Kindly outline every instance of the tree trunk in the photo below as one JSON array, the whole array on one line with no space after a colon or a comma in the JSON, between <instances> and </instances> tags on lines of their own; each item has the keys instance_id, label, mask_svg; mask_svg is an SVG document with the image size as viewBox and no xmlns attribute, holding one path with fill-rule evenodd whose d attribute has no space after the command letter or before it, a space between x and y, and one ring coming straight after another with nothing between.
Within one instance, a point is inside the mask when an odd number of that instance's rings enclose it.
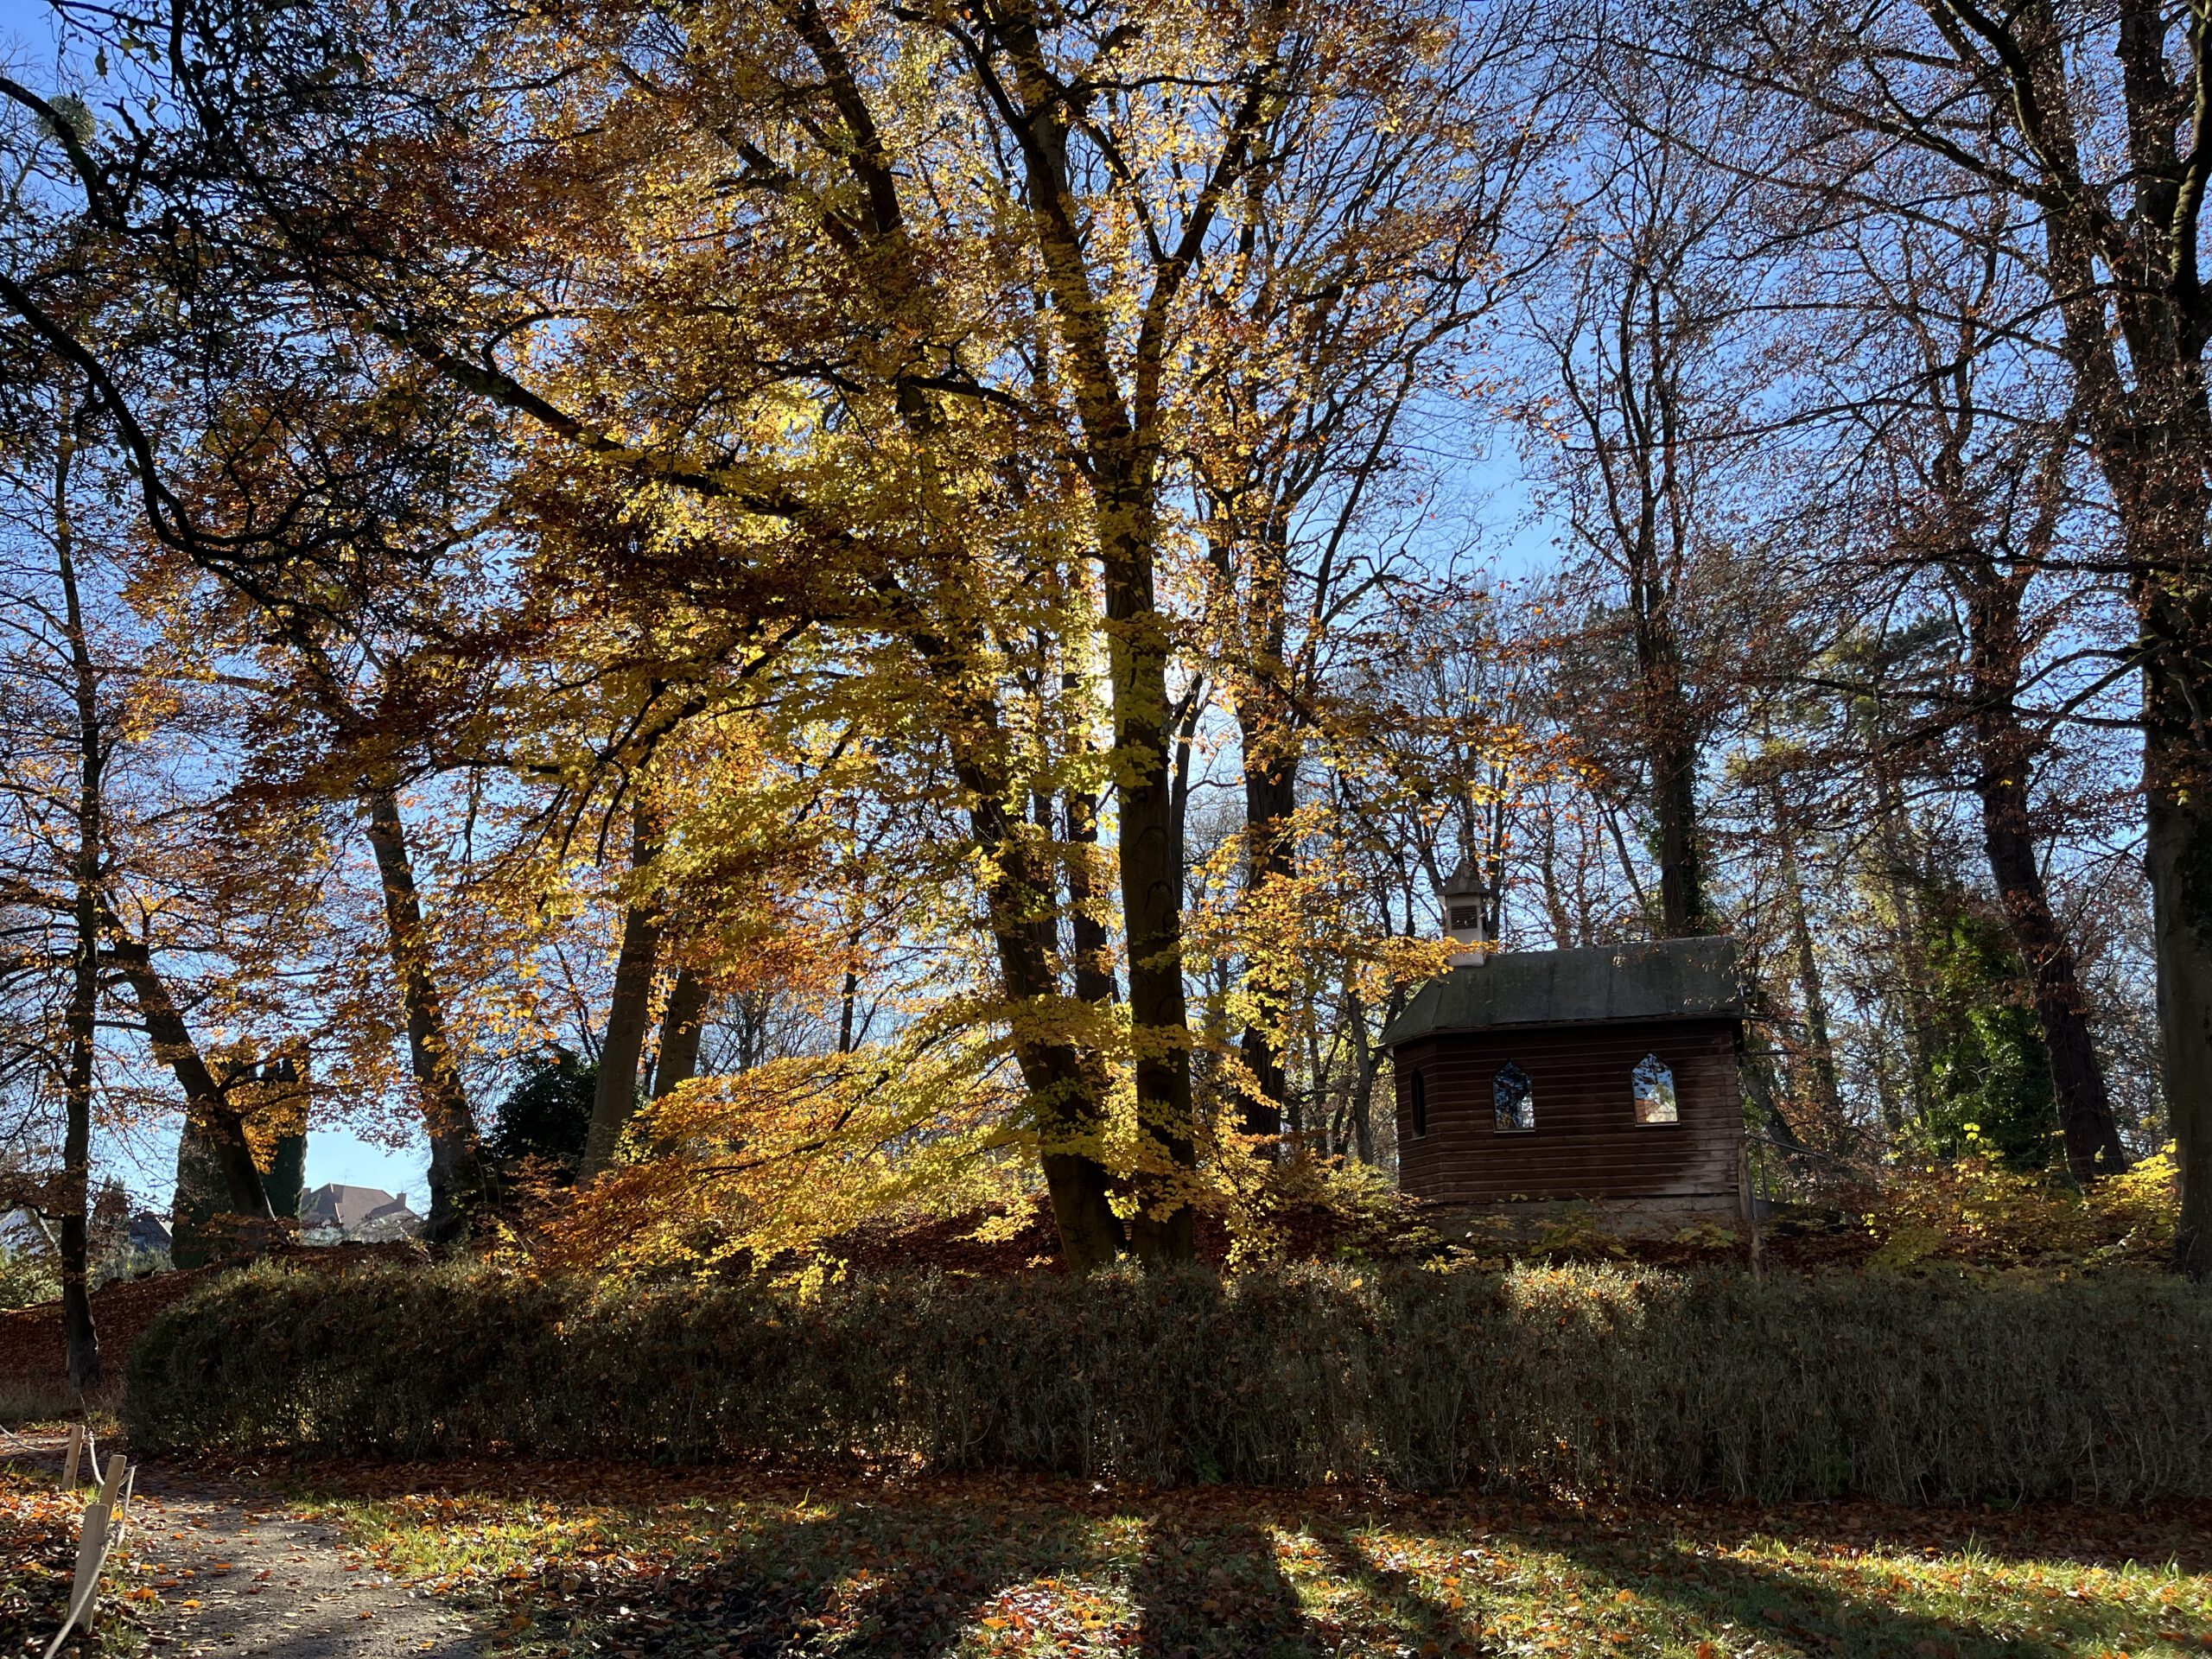
<instances>
[{"instance_id":1,"label":"tree trunk","mask_svg":"<svg viewBox=\"0 0 2212 1659\"><path fill-rule=\"evenodd\" d=\"M54 547L64 598L79 743L77 838L73 870L74 933L66 1018L65 1113L60 1249L67 1374L81 1398L99 1388L102 1372L99 1344L89 1300L89 1162L98 1008L104 842L104 732L98 702L99 678L91 654L73 563L73 523L69 491L74 446L64 398L52 496Z\"/></svg>"},{"instance_id":2,"label":"tree trunk","mask_svg":"<svg viewBox=\"0 0 2212 1659\"><path fill-rule=\"evenodd\" d=\"M1182 845L1174 830L1167 740L1166 634L1156 605L1147 505L1108 499L1102 518L1139 521L1109 537L1105 582L1120 803L1120 855L1123 918L1128 953L1128 998L1143 1208L1128 1226L1130 1246L1147 1260L1186 1260L1195 1254L1195 1224L1182 1174L1196 1166L1188 1027L1181 934Z\"/></svg>"},{"instance_id":3,"label":"tree trunk","mask_svg":"<svg viewBox=\"0 0 2212 1659\"><path fill-rule=\"evenodd\" d=\"M1283 751L1290 738L1284 721L1239 703L1238 716L1243 747L1246 817L1248 894L1263 894L1271 885L1288 880L1295 871L1289 832L1296 804L1296 758ZM1248 988L1256 1007L1241 1038L1241 1055L1253 1078L1255 1092L1242 1103L1240 1128L1248 1135L1280 1135L1287 1094L1287 1071L1276 1042L1285 1014L1279 996L1267 985L1264 974Z\"/></svg>"},{"instance_id":4,"label":"tree trunk","mask_svg":"<svg viewBox=\"0 0 2212 1659\"><path fill-rule=\"evenodd\" d=\"M678 969L664 1014L658 1046L652 1090L655 1099L664 1096L696 1076L702 1035L709 999L705 979L689 967Z\"/></svg>"},{"instance_id":5,"label":"tree trunk","mask_svg":"<svg viewBox=\"0 0 2212 1659\"><path fill-rule=\"evenodd\" d=\"M1155 568L1160 537L1158 420L1168 321L1188 265L1179 255L1156 262L1123 378L1116 333L1122 325L1095 291L1084 194L1067 153L1067 133L1077 113L1039 35L1034 11L998 13L997 41L1010 58L1029 224L1065 350L1065 378L1082 431L1103 592L1119 806L1119 846L1141 1209L1126 1230L1132 1248L1146 1260L1186 1260L1196 1252L1189 1173L1197 1163L1182 935L1183 845L1175 823L1166 671L1173 640L1156 600ZM1245 89L1211 175L1217 185L1235 175L1264 100L1257 73ZM1201 246L1206 221L1220 205L1210 186L1182 232L1187 248Z\"/></svg>"},{"instance_id":6,"label":"tree trunk","mask_svg":"<svg viewBox=\"0 0 2212 1659\"><path fill-rule=\"evenodd\" d=\"M1655 578L1637 580L1636 639L1641 679L1641 709L1648 757L1652 770L1653 808L1659 833L1661 923L1662 938L1693 937L1708 931L1709 924L1696 805L1697 747L1681 681L1680 651L1672 620Z\"/></svg>"},{"instance_id":7,"label":"tree trunk","mask_svg":"<svg viewBox=\"0 0 2212 1659\"><path fill-rule=\"evenodd\" d=\"M2145 867L2152 890L2163 1087L2177 1148L2181 1192L2176 1264L2198 1279L2212 1277L2212 812L2203 804L2212 776L2212 741L2205 730L2204 698L2212 683L2212 621L2201 594L2206 566L2207 466L2212 463L2212 410L2207 405L2200 324L2177 313L2174 295L2115 284L2110 315L2094 254L2094 230L2066 213L2045 213L2049 268L2084 421L2120 525L2144 650ZM2052 90L2063 86L2063 67L2053 47L2037 60ZM2114 315L2127 345L2133 385L2122 374L2110 324ZM2129 84L2130 118L2153 125L2158 115L2137 108L2139 87ZM2056 39L2047 9L2035 11L2043 37ZM2192 249L2196 233L2193 204L2185 228ZM2070 122L2063 101L2053 109Z\"/></svg>"},{"instance_id":8,"label":"tree trunk","mask_svg":"<svg viewBox=\"0 0 2212 1659\"><path fill-rule=\"evenodd\" d=\"M1815 1103L1832 1151L1840 1151L1847 1135L1824 982L1809 922L1792 829L1777 791L1773 804L1783 880L1788 899L1796 970L1805 1005L1807 1042Z\"/></svg>"},{"instance_id":9,"label":"tree trunk","mask_svg":"<svg viewBox=\"0 0 2212 1659\"><path fill-rule=\"evenodd\" d=\"M2126 1167L2126 1160L2089 1029L2073 950L2054 917L2030 826L2028 776L2035 744L2020 721L2017 703L2021 653L2018 583L1986 569L1970 575L1967 610L1978 768L1975 787L1980 803L1985 849L2016 946L2034 976L2036 1006L2050 1065L2069 1171L2078 1183Z\"/></svg>"},{"instance_id":10,"label":"tree trunk","mask_svg":"<svg viewBox=\"0 0 2212 1659\"><path fill-rule=\"evenodd\" d=\"M2120 509L2145 643L2145 864L2152 890L2162 1079L2180 1174L2176 1265L2198 1280L2212 1279L2212 741L2205 732L2205 696L2212 683L2212 621L2201 594L2208 495L2202 463L2212 449L2199 366L2170 365L2167 378L2187 387L2153 401L2181 419L2132 423L2097 445Z\"/></svg>"},{"instance_id":11,"label":"tree trunk","mask_svg":"<svg viewBox=\"0 0 2212 1659\"><path fill-rule=\"evenodd\" d=\"M1125 1243L1124 1229L1111 1208L1109 1178L1104 1163L1105 1078L1073 1041L1063 1035L1047 1035L1017 1017L1012 1046L1032 1104L1042 1168L1069 1269L1084 1274L1114 1262ZM1046 1016L1063 995L1047 950L1033 922L1058 887L1039 866L1033 843L1014 833L995 769L987 767L982 756L962 746L955 749L956 766L974 802L969 810L971 834L986 857L985 899L1003 988L1017 1015ZM1080 925L1076 931L1079 963L1085 935ZM1111 997L1111 974L1103 976L1108 997ZM1077 985L1086 983L1079 965Z\"/></svg>"},{"instance_id":12,"label":"tree trunk","mask_svg":"<svg viewBox=\"0 0 2212 1659\"><path fill-rule=\"evenodd\" d=\"M637 1109L639 1074L657 969L660 934L659 912L651 893L635 893L626 907L608 1014L601 1047L593 1112L579 1178L587 1182L611 1166L623 1135ZM657 854L657 838L646 812L641 808L633 812L632 880L641 879Z\"/></svg>"},{"instance_id":13,"label":"tree trunk","mask_svg":"<svg viewBox=\"0 0 2212 1659\"><path fill-rule=\"evenodd\" d=\"M101 1381L101 1357L89 1300L88 1224L90 1127L93 1098L99 938L97 885L99 879L98 729L96 724L86 734L92 747L83 757L84 799L79 811L91 813L89 826L80 816L70 988L66 1016L65 1122L60 1241L64 1329L68 1379L81 1396L93 1391Z\"/></svg>"},{"instance_id":14,"label":"tree trunk","mask_svg":"<svg viewBox=\"0 0 2212 1659\"><path fill-rule=\"evenodd\" d=\"M2212 806L2208 806L2207 742L2196 711L2212 677L2193 645L2209 637L2188 601L2160 580L2144 603L2152 643L2145 676L2145 864L2152 890L2162 1077L2179 1172L2180 1203L2176 1243L2176 1265L2199 1280L2212 1278Z\"/></svg>"},{"instance_id":15,"label":"tree trunk","mask_svg":"<svg viewBox=\"0 0 2212 1659\"><path fill-rule=\"evenodd\" d=\"M434 1243L457 1243L466 1236L474 1212L489 1196L479 1135L458 1067L441 996L428 960L424 925L395 785L372 783L364 791L369 836L379 872L391 951L406 1019L411 1067L431 1152L429 1169L430 1209L424 1231Z\"/></svg>"},{"instance_id":16,"label":"tree trunk","mask_svg":"<svg viewBox=\"0 0 2212 1659\"><path fill-rule=\"evenodd\" d=\"M2177 1265L2199 1281L2212 1277L2212 814L2201 807L2202 789L2179 790L2171 787L2173 735L2153 728L2154 747L2148 758L2146 862L2153 896L2153 942L2157 969L2162 1073L2179 1170L2180 1203L2175 1249ZM2190 744L2183 760L2192 769L2202 762Z\"/></svg>"},{"instance_id":17,"label":"tree trunk","mask_svg":"<svg viewBox=\"0 0 2212 1659\"><path fill-rule=\"evenodd\" d=\"M1029 1100L1041 1166L1070 1270L1084 1274L1115 1262L1125 1243L1125 1230L1111 1207L1109 1176L1103 1161L1107 1083L1103 1066L1066 1034L1052 1034L1052 1016L1064 995L1037 919L1049 913L1058 884L1034 842L1019 832L1006 804L1014 793L1006 761L1007 741L996 705L977 693L969 665L988 652L980 641L959 648L913 611L896 589L883 587L903 631L923 660L947 704L946 736L955 773L967 797L970 836L982 858L986 915L1012 1027L1011 1045ZM1077 984L1086 1000L1111 1000L1103 930L1090 931L1079 913L1074 932L1077 950Z\"/></svg>"},{"instance_id":18,"label":"tree trunk","mask_svg":"<svg viewBox=\"0 0 2212 1659\"><path fill-rule=\"evenodd\" d=\"M255 1161L241 1116L207 1065L146 944L124 932L118 919L109 914L109 952L131 988L155 1058L168 1067L186 1097L186 1124L180 1141L179 1180L173 1216L172 1259L177 1267L202 1266L214 1252L207 1229L217 1213L264 1224L273 1218L264 1179ZM205 1194L188 1190L188 1148L196 1148L216 1179L219 1194L211 1204Z\"/></svg>"},{"instance_id":19,"label":"tree trunk","mask_svg":"<svg viewBox=\"0 0 2212 1659\"><path fill-rule=\"evenodd\" d=\"M1093 864L1098 836L1098 802L1088 790L1075 789L1067 793L1065 812L1071 851L1067 873L1075 993L1081 1001L1102 1008L1118 1000L1119 991L1113 968L1109 931L1096 913L1096 884Z\"/></svg>"},{"instance_id":20,"label":"tree trunk","mask_svg":"<svg viewBox=\"0 0 2212 1659\"><path fill-rule=\"evenodd\" d=\"M1363 1000L1355 993L1347 999L1348 1019L1357 1050L1351 1103L1354 1155L1358 1162L1372 1168L1376 1161L1373 1122L1373 1101L1382 1052L1369 1038ZM1402 1011L1407 998L1404 986L1394 985L1383 1012L1382 1028L1386 1028Z\"/></svg>"}]
</instances>

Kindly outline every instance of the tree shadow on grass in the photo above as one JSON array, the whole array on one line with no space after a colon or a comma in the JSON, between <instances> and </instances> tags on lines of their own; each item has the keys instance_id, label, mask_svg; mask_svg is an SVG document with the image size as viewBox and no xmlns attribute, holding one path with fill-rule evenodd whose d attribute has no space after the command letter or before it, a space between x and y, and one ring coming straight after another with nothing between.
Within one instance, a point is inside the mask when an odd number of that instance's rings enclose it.
<instances>
[{"instance_id":1,"label":"tree shadow on grass","mask_svg":"<svg viewBox=\"0 0 2212 1659\"><path fill-rule=\"evenodd\" d=\"M937 1659L983 1627L1017 1651L1063 1651L1106 1643L1154 1659L1314 1659L1336 1649L1308 1619L1279 1561L1266 1500L1229 1509L1169 1497L1143 1520L1122 1504L1061 1491L1033 1501L973 1487L926 1497L890 1488L823 1510L798 1491L754 1495L698 1529L735 1522L679 1567L669 1567L637 1546L631 1518L617 1519L605 1535L615 1548L594 1560L556 1554L506 1588L506 1611L528 1608L539 1636L576 1654L644 1654L678 1659L718 1651L753 1658L804 1654ZM442 1515L465 1526L497 1515L464 1485ZM506 1496L546 1497L550 1482L505 1482ZM710 1484L686 1484L665 1501L726 1496ZM647 1500L634 1516L656 1510L664 1533L676 1515ZM567 1486L561 1496L592 1502L588 1489Z\"/></svg>"},{"instance_id":2,"label":"tree shadow on grass","mask_svg":"<svg viewBox=\"0 0 2212 1659\"><path fill-rule=\"evenodd\" d=\"M2199 1500L2166 1500L2134 1508L2040 1503L1967 1508L1908 1509L1868 1504L1789 1504L1756 1510L1757 1531L1781 1539L1910 1554L1932 1547L1949 1554L1969 1551L2009 1561L2114 1567L2131 1561L2161 1567L2171 1561L2184 1573L2212 1573L2212 1503ZM1715 1532L1748 1529L1740 1505L1713 1505L1709 1523Z\"/></svg>"},{"instance_id":3,"label":"tree shadow on grass","mask_svg":"<svg viewBox=\"0 0 2212 1659\"><path fill-rule=\"evenodd\" d=\"M1308 1527L1333 1572L1378 1604L1403 1643L1420 1653L1476 1654L1484 1651L1478 1630L1478 1607L1452 1610L1420 1588L1412 1573L1376 1562L1340 1524L1309 1521Z\"/></svg>"},{"instance_id":4,"label":"tree shadow on grass","mask_svg":"<svg viewBox=\"0 0 2212 1659\"><path fill-rule=\"evenodd\" d=\"M646 1560L582 1574L575 1561L550 1561L537 1575L531 1600L538 1630L549 1635L610 1642L617 1651L678 1656L721 1651L754 1657L828 1651L853 1656L938 1656L950 1652L1001 1593L1045 1580L1060 1580L1106 1565L1082 1516L995 1513L970 1505L842 1507L829 1515L748 1525L676 1568Z\"/></svg>"},{"instance_id":5,"label":"tree shadow on grass","mask_svg":"<svg viewBox=\"0 0 2212 1659\"><path fill-rule=\"evenodd\" d=\"M1236 1656L1237 1659L1317 1659L1327 1650L1306 1616L1294 1587L1281 1570L1274 1539L1266 1529L1243 1518L1198 1519L1168 1510L1148 1522L1146 1552L1130 1576L1130 1592L1141 1626L1141 1652L1148 1659L1206 1659L1210 1656Z\"/></svg>"},{"instance_id":6,"label":"tree shadow on grass","mask_svg":"<svg viewBox=\"0 0 2212 1659\"><path fill-rule=\"evenodd\" d=\"M1681 1548L1669 1531L1658 1530L1645 1537L1591 1538L1565 1528L1529 1529L1520 1538L1532 1548L1567 1556L1593 1580L1667 1605L1719 1638L1729 1625L1784 1650L1829 1659L2061 1659L2067 1649L2042 1639L2006 1632L1997 1626L1904 1611L1885 1602L1848 1592L1783 1567Z\"/></svg>"}]
</instances>

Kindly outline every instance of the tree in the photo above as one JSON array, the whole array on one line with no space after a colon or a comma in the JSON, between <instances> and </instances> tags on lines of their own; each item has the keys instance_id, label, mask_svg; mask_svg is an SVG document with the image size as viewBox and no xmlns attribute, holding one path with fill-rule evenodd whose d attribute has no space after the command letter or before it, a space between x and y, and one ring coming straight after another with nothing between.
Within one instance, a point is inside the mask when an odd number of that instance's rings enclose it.
<instances>
[{"instance_id":1,"label":"tree","mask_svg":"<svg viewBox=\"0 0 2212 1659\"><path fill-rule=\"evenodd\" d=\"M893 13L834 19L798 3L746 12L744 28L612 39L548 18L454 55L447 33L407 35L412 107L480 103L494 54L624 62L610 92L550 111L518 103L486 126L402 124L449 154L448 168L395 167L383 127L346 209L289 185L283 145L397 111L389 92L334 60L322 35L257 18L249 39L195 15L143 22L194 64L194 143L246 213L253 255L286 275L304 257L320 291L353 295L371 328L598 470L624 474L635 501L685 496L726 519L734 546L780 541L828 556L836 574L815 614L899 636L934 683L983 868L1005 995L1070 1257L1086 1266L1112 1254L1124 1233L1141 1255L1186 1254L1195 1157L1167 681L1176 627L1160 600L1161 568L1176 556L1173 509L1198 270L1235 246L1237 204L1281 105L1353 98L1386 114L1405 66L1450 53L1449 23L1421 10L1376 12L1348 34L1341 16L1274 5L1232 22L1169 4L1133 7L1125 20L1052 18L1017 7L925 20ZM1005 709L976 664L994 662L1009 632L972 607L990 537L1029 536L1050 591L1103 628L1136 1136L1127 1225L1109 1209L1103 1065L1052 1031L1096 1016L1070 1005L1033 918L1057 886L1019 795ZM540 222L504 228L470 282L485 302L448 307L421 282L447 255L420 237L468 221L437 199L459 178L474 188L525 153L560 186L524 196ZM655 273L626 268L578 210L723 222L722 254ZM527 370L513 351L546 315L542 271L510 251L568 242L575 330ZM636 135L679 133L680 196L641 198L621 184ZM797 414L813 435L796 467L733 413L772 406ZM862 429L873 450L864 474L823 468ZM1065 506L1080 533L1047 540L1024 520ZM637 420L679 438L639 445L613 435ZM620 365L666 362L682 338L683 374L632 373ZM798 288L762 283L767 270L809 273ZM995 290L949 279L963 270L992 273ZM747 184L734 197L718 182L734 165Z\"/></svg>"},{"instance_id":2,"label":"tree","mask_svg":"<svg viewBox=\"0 0 2212 1659\"><path fill-rule=\"evenodd\" d=\"M569 1180L581 1170L594 1114L597 1068L564 1050L555 1050L534 1065L502 1100L486 1148L493 1157L505 1160L534 1158L545 1160Z\"/></svg>"},{"instance_id":3,"label":"tree","mask_svg":"<svg viewBox=\"0 0 2212 1659\"><path fill-rule=\"evenodd\" d=\"M2036 280L2010 256L2016 205L1997 197L1934 236L1905 219L1848 232L1837 261L1858 283L1847 333L1853 350L1876 357L1860 381L1897 388L1878 404L1840 397L1867 440L1866 484L1876 524L1868 588L1888 596L1932 571L1945 584L1965 635L1955 691L1937 693L1928 721L1962 728L1970 743L1964 769L1979 806L1982 849L2018 957L2034 973L2036 1010L2071 1171L2078 1180L2126 1166L2071 946L2052 907L2031 799L2037 772L2050 763L2059 720L2036 712L2038 641L2063 629L2078 634L2078 594L2065 591L2063 540L2083 531L2074 508L2074 434L2069 423L2045 416L2061 395L2033 359L2022 361L2002 320L2034 308L2022 289Z\"/></svg>"},{"instance_id":4,"label":"tree","mask_svg":"<svg viewBox=\"0 0 2212 1659\"><path fill-rule=\"evenodd\" d=\"M1210 670L1224 683L1238 729L1243 801L1244 893L1259 932L1274 925L1268 889L1295 881L1300 768L1325 710L1332 648L1357 650L1368 636L1355 622L1392 574L1367 553L1425 505L1436 486L1411 453L1464 372L1471 334L1539 253L1524 252L1510 264L1499 247L1519 191L1546 151L1545 130L1530 121L1548 94L1525 44L1529 13L1505 8L1464 21L1452 43L1419 67L1363 96L1337 91L1278 102L1253 138L1254 162L1242 180L1235 240L1196 272L1201 308L1192 341L1190 469L1211 583L1205 620ZM1255 957L1244 973L1243 1128L1250 1135L1278 1133L1288 1097L1283 1039L1289 1010Z\"/></svg>"},{"instance_id":5,"label":"tree","mask_svg":"<svg viewBox=\"0 0 2212 1659\"><path fill-rule=\"evenodd\" d=\"M1878 162L1894 147L1912 147L1951 173L1950 195L1998 192L2031 213L2043 238L2041 269L2061 327L2056 344L2121 542L2117 568L2140 625L2145 846L2153 901L2164 1092L2183 1170L2177 1259L2195 1275L2212 1274L2212 903L2196 872L2212 866L2212 815L2202 784L2209 752L2195 720L2212 645L2203 601L2212 428L2203 366L2212 310L2198 272L2204 170L2212 159L2199 127L2212 80L2212 41L2191 14L2129 1L2106 13L2070 11L2038 0L1996 13L1955 0L1895 1L1864 13L1843 33L1824 10L1788 5L1745 10L1725 34L1672 22L1683 48L1736 81L1784 93L1801 110L1798 181L1809 194L1852 207L1885 202ZM1928 213L1926 196L1898 207Z\"/></svg>"},{"instance_id":6,"label":"tree","mask_svg":"<svg viewBox=\"0 0 2212 1659\"><path fill-rule=\"evenodd\" d=\"M1729 490L1743 482L1745 409L1764 389L1759 258L1746 249L1745 230L1759 178L1755 162L1716 168L1703 158L1724 133L1744 135L1743 105L1649 54L1630 51L1608 60L1588 129L1592 143L1573 181L1574 232L1525 300L1525 331L1541 364L1527 396L1530 443L1583 563L1570 578L1592 637L1569 648L1594 654L1578 696L1593 728L1631 731L1656 844L1659 936L1693 936L1718 928L1699 806L1703 755L1724 696L1717 637L1735 644L1752 634L1742 618L1726 618ZM1633 690L1609 699L1599 689L1615 679Z\"/></svg>"}]
</instances>

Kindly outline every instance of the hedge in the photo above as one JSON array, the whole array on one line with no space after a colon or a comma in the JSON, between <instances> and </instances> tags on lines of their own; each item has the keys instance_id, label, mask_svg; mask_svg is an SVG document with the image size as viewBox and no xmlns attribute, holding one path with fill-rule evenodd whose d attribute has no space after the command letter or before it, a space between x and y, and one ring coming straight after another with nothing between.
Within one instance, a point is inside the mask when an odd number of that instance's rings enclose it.
<instances>
[{"instance_id":1,"label":"hedge","mask_svg":"<svg viewBox=\"0 0 2212 1659\"><path fill-rule=\"evenodd\" d=\"M149 1449L304 1450L410 1457L511 1452L699 1460L739 1457L911 1456L941 1470L1018 1469L1163 1484L1217 1480L1295 1486L1353 1478L1401 1485L1920 1502L2212 1497L2212 1294L2147 1273L2041 1284L1838 1275L1806 1279L1577 1268L1488 1274L1296 1268L1240 1274L1112 1272L1082 1281L888 1275L850 1280L804 1296L757 1284L639 1287L450 1266L370 1268L336 1278L266 1265L222 1278L161 1316L131 1355L124 1411L133 1442Z\"/></svg>"}]
</instances>

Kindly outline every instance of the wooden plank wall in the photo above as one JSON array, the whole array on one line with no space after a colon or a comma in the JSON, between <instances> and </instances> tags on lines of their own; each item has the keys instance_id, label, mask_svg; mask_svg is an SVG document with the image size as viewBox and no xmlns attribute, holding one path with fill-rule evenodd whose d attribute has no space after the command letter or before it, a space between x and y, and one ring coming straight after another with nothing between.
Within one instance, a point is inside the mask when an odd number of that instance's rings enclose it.
<instances>
[{"instance_id":1,"label":"wooden plank wall","mask_svg":"<svg viewBox=\"0 0 2212 1659\"><path fill-rule=\"evenodd\" d=\"M1422 1038L1399 1046L1395 1057L1401 1186L1413 1195L1449 1203L1484 1203L1520 1198L1711 1198L1734 1205L1743 1121L1734 1021L1699 1020L1561 1028L1528 1028ZM1681 1121L1672 1125L1636 1122L1631 1070L1648 1053L1656 1054L1674 1072ZM1534 1081L1535 1131L1500 1133L1495 1129L1491 1086L1496 1071L1511 1060ZM1409 1102L1413 1071L1424 1076L1428 1132L1416 1136Z\"/></svg>"}]
</instances>

